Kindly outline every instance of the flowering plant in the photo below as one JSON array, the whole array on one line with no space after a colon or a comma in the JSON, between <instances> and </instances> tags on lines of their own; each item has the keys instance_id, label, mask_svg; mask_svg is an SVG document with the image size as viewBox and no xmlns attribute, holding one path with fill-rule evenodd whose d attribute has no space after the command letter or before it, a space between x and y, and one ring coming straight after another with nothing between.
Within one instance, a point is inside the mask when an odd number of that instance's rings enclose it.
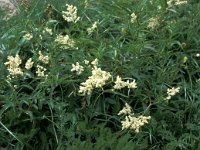
<instances>
[{"instance_id":1,"label":"flowering plant","mask_svg":"<svg viewBox=\"0 0 200 150\"><path fill-rule=\"evenodd\" d=\"M143 0L137 1L123 0L108 1L104 0L62 1L31 1L22 0L23 4L19 5L20 12L17 16L3 21L4 16L0 16L0 149L43 149L82 149L91 150L108 149L131 150L164 149L162 150L179 149L183 150L190 149L199 150L200 107L199 98L200 90L200 72L199 68L200 60L199 46L200 42L199 25L200 19L199 14L200 2L193 0L189 1L177 0Z\"/></svg>"}]
</instances>

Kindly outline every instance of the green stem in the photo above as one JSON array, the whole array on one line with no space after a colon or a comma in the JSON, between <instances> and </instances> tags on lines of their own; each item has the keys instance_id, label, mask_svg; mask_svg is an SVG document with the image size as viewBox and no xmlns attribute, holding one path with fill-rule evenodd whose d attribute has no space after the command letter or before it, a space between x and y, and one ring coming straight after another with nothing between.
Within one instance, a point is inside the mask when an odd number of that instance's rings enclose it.
<instances>
[{"instance_id":1,"label":"green stem","mask_svg":"<svg viewBox=\"0 0 200 150\"><path fill-rule=\"evenodd\" d=\"M18 141L22 144L24 144L10 131L0 120L0 125L12 136Z\"/></svg>"}]
</instances>

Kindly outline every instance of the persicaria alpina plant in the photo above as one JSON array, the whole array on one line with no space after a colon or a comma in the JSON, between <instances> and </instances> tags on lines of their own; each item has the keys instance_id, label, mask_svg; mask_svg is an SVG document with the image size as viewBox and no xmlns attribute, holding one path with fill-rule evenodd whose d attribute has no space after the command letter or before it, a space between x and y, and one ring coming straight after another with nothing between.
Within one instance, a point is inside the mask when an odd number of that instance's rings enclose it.
<instances>
[{"instance_id":1,"label":"persicaria alpina plant","mask_svg":"<svg viewBox=\"0 0 200 150\"><path fill-rule=\"evenodd\" d=\"M33 37L32 33L26 33L23 37L25 40L30 41Z\"/></svg>"},{"instance_id":2,"label":"persicaria alpina plant","mask_svg":"<svg viewBox=\"0 0 200 150\"><path fill-rule=\"evenodd\" d=\"M29 58L26 63L25 66L26 69L29 70L32 68L34 61L33 63L32 58Z\"/></svg>"},{"instance_id":3,"label":"persicaria alpina plant","mask_svg":"<svg viewBox=\"0 0 200 150\"><path fill-rule=\"evenodd\" d=\"M135 117L133 112L132 111L130 106L126 103L122 110L118 113L118 115L122 115L124 114L126 115L124 120L121 121L122 126L122 130L127 129L131 129L135 131L137 133L139 133L140 126L141 128L143 125L148 123L148 120L152 117L148 116L147 117L142 115L141 115L137 117Z\"/></svg>"},{"instance_id":4,"label":"persicaria alpina plant","mask_svg":"<svg viewBox=\"0 0 200 150\"><path fill-rule=\"evenodd\" d=\"M78 20L79 22L80 17L77 16L77 8L76 7L72 5L66 4L67 8L67 11L62 11L62 15L65 20L69 22L74 22L75 24Z\"/></svg>"},{"instance_id":5,"label":"persicaria alpina plant","mask_svg":"<svg viewBox=\"0 0 200 150\"><path fill-rule=\"evenodd\" d=\"M28 0L19 0L23 1L18 5L19 13L8 20L2 20L6 17L0 9L0 145L0 149L5 150L22 149L38 150L43 149L74 150L78 149L89 150L182 150L200 150L200 144L200 66L200 12L200 1L196 0L113 0L76 0L64 1L50 0L46 1Z\"/></svg>"},{"instance_id":6,"label":"persicaria alpina plant","mask_svg":"<svg viewBox=\"0 0 200 150\"><path fill-rule=\"evenodd\" d=\"M18 54L14 57L13 56L9 56L7 57L8 61L4 63L7 67L7 69L9 73L9 75L7 77L10 79L20 75L23 75L23 72L20 66L20 65L22 62L22 61Z\"/></svg>"},{"instance_id":7,"label":"persicaria alpina plant","mask_svg":"<svg viewBox=\"0 0 200 150\"><path fill-rule=\"evenodd\" d=\"M79 76L84 70L83 66L80 65L79 62L76 62L76 64L72 64L72 68L71 71L74 72L74 71L78 73Z\"/></svg>"},{"instance_id":8,"label":"persicaria alpina plant","mask_svg":"<svg viewBox=\"0 0 200 150\"><path fill-rule=\"evenodd\" d=\"M93 89L96 88L102 88L106 83L111 76L112 75L108 72L101 70L101 68L99 68L96 66L95 65L92 69L92 75L88 77L88 79L84 82L82 82L80 87L79 88L79 93L85 95L89 95L91 94Z\"/></svg>"},{"instance_id":9,"label":"persicaria alpina plant","mask_svg":"<svg viewBox=\"0 0 200 150\"><path fill-rule=\"evenodd\" d=\"M48 55L44 56L41 51L39 51L39 60L46 64L50 63L49 62L49 57L47 56Z\"/></svg>"},{"instance_id":10,"label":"persicaria alpina plant","mask_svg":"<svg viewBox=\"0 0 200 150\"><path fill-rule=\"evenodd\" d=\"M180 92L180 87L175 88L175 87L170 88L172 89L168 88L167 90L167 94L168 96L166 98L167 100L172 99L170 98Z\"/></svg>"},{"instance_id":11,"label":"persicaria alpina plant","mask_svg":"<svg viewBox=\"0 0 200 150\"><path fill-rule=\"evenodd\" d=\"M68 35L62 36L64 35L58 35L55 40L55 42L56 42L62 45L61 47L67 48L74 47L75 43L72 39L70 39Z\"/></svg>"}]
</instances>

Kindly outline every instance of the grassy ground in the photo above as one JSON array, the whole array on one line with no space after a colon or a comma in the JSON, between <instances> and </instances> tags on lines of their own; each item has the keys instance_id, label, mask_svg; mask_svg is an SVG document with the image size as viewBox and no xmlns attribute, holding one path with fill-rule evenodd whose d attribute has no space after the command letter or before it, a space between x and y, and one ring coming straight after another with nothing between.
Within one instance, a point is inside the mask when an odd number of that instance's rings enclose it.
<instances>
[{"instance_id":1,"label":"grassy ground","mask_svg":"<svg viewBox=\"0 0 200 150\"><path fill-rule=\"evenodd\" d=\"M28 3L21 3L20 7L21 13L7 21L0 19L0 126L0 150L37 149L45 150L52 149L63 150L67 149L72 150L80 149L93 150L173 150L195 150L200 149L200 110L200 70L199 66L200 60L200 12L200 3L194 0L188 1L173 1L159 0L149 1L143 0L139 1L121 0L87 0L83 1L75 0L60 0L58 4L56 0L42 1L35 0Z\"/></svg>"}]
</instances>

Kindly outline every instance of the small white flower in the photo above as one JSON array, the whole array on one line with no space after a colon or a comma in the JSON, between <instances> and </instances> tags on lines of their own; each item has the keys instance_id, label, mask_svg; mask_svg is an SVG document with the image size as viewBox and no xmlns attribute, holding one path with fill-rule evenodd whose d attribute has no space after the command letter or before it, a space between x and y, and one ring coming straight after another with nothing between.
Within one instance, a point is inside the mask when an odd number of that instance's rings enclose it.
<instances>
[{"instance_id":1,"label":"small white flower","mask_svg":"<svg viewBox=\"0 0 200 150\"><path fill-rule=\"evenodd\" d=\"M161 10L162 7L159 5L157 7L158 10Z\"/></svg>"},{"instance_id":2,"label":"small white flower","mask_svg":"<svg viewBox=\"0 0 200 150\"><path fill-rule=\"evenodd\" d=\"M92 27L88 28L87 29L88 34L91 34L93 31L94 33L94 31L97 27L97 22L95 21L92 25Z\"/></svg>"},{"instance_id":3,"label":"small white flower","mask_svg":"<svg viewBox=\"0 0 200 150\"><path fill-rule=\"evenodd\" d=\"M53 34L52 29L51 29L47 27L43 30L43 33L47 32L48 33L51 35Z\"/></svg>"},{"instance_id":4,"label":"small white flower","mask_svg":"<svg viewBox=\"0 0 200 150\"><path fill-rule=\"evenodd\" d=\"M170 98L180 92L180 87L174 88L173 86L170 90L168 87L167 92L168 97L167 95L166 99L167 100L172 99Z\"/></svg>"},{"instance_id":5,"label":"small white flower","mask_svg":"<svg viewBox=\"0 0 200 150\"><path fill-rule=\"evenodd\" d=\"M23 37L25 40L30 41L33 37L32 33L26 33Z\"/></svg>"},{"instance_id":6,"label":"small white flower","mask_svg":"<svg viewBox=\"0 0 200 150\"><path fill-rule=\"evenodd\" d=\"M169 7L173 6L173 2L174 4L175 5L187 4L187 0L169 0L167 1L168 7Z\"/></svg>"},{"instance_id":7,"label":"small white flower","mask_svg":"<svg viewBox=\"0 0 200 150\"><path fill-rule=\"evenodd\" d=\"M117 78L115 82L115 84L113 88L116 89L121 89L127 86L129 89L133 88L131 89L137 88L137 84L134 79L131 83L128 79L125 83L125 81L122 81L122 78L118 76L117 77Z\"/></svg>"},{"instance_id":8,"label":"small white flower","mask_svg":"<svg viewBox=\"0 0 200 150\"><path fill-rule=\"evenodd\" d=\"M42 77L46 76L46 77L48 76L44 74L46 73L44 73L47 69L42 66L38 65L37 64L37 69L36 73L38 77Z\"/></svg>"},{"instance_id":9,"label":"small white flower","mask_svg":"<svg viewBox=\"0 0 200 150\"><path fill-rule=\"evenodd\" d=\"M21 68L20 67L20 63L21 65L22 61L18 54L14 57L13 56L9 56L7 57L8 61L4 63L7 67L7 69L9 72L8 78L11 78L9 79L13 78L18 75L23 75L23 72Z\"/></svg>"},{"instance_id":10,"label":"small white flower","mask_svg":"<svg viewBox=\"0 0 200 150\"><path fill-rule=\"evenodd\" d=\"M42 41L42 35L39 35L39 37Z\"/></svg>"},{"instance_id":11,"label":"small white flower","mask_svg":"<svg viewBox=\"0 0 200 150\"><path fill-rule=\"evenodd\" d=\"M125 104L125 108L124 106L122 110L120 110L120 113L119 111L118 115L127 114L131 114L132 113L131 108L126 102Z\"/></svg>"},{"instance_id":12,"label":"small white flower","mask_svg":"<svg viewBox=\"0 0 200 150\"><path fill-rule=\"evenodd\" d=\"M200 54L198 53L197 52L196 57L200 57Z\"/></svg>"},{"instance_id":13,"label":"small white flower","mask_svg":"<svg viewBox=\"0 0 200 150\"><path fill-rule=\"evenodd\" d=\"M151 29L153 29L159 25L159 21L157 20L160 18L156 17L153 17L149 19L149 22L147 27Z\"/></svg>"},{"instance_id":14,"label":"small white flower","mask_svg":"<svg viewBox=\"0 0 200 150\"><path fill-rule=\"evenodd\" d=\"M46 64L50 63L49 62L49 57L48 56L44 56L41 52L40 50L39 52L39 60Z\"/></svg>"},{"instance_id":15,"label":"small white flower","mask_svg":"<svg viewBox=\"0 0 200 150\"><path fill-rule=\"evenodd\" d=\"M28 70L32 68L34 61L33 63L32 58L29 58L26 63L25 66L26 69Z\"/></svg>"},{"instance_id":16,"label":"small white flower","mask_svg":"<svg viewBox=\"0 0 200 150\"><path fill-rule=\"evenodd\" d=\"M67 11L62 11L62 15L64 19L65 20L69 22L74 22L75 24L78 20L79 22L80 17L77 16L77 8L76 7L72 5L66 4L67 8Z\"/></svg>"},{"instance_id":17,"label":"small white flower","mask_svg":"<svg viewBox=\"0 0 200 150\"><path fill-rule=\"evenodd\" d=\"M75 71L79 74L81 74L84 70L83 66L80 65L79 62L76 62L76 64L72 64L72 69L71 70L72 72Z\"/></svg>"},{"instance_id":18,"label":"small white flower","mask_svg":"<svg viewBox=\"0 0 200 150\"><path fill-rule=\"evenodd\" d=\"M101 88L105 85L107 80L111 77L111 74L108 72L101 70L102 69L95 66L92 69L92 75L88 77L88 78L85 82L81 83L81 86L79 88L79 93L84 94L82 95L87 95L91 94L92 90L95 88Z\"/></svg>"},{"instance_id":19,"label":"small white flower","mask_svg":"<svg viewBox=\"0 0 200 150\"><path fill-rule=\"evenodd\" d=\"M89 63L89 61L88 60L84 60L84 62L87 66Z\"/></svg>"},{"instance_id":20,"label":"small white flower","mask_svg":"<svg viewBox=\"0 0 200 150\"><path fill-rule=\"evenodd\" d=\"M98 64L98 59L96 58L95 60L91 62L92 65L97 66Z\"/></svg>"},{"instance_id":21,"label":"small white flower","mask_svg":"<svg viewBox=\"0 0 200 150\"><path fill-rule=\"evenodd\" d=\"M130 90L131 89L137 88L137 84L134 79L131 83L128 79L128 81L126 81L127 86Z\"/></svg>"},{"instance_id":22,"label":"small white flower","mask_svg":"<svg viewBox=\"0 0 200 150\"><path fill-rule=\"evenodd\" d=\"M137 18L136 14L133 12L131 15L131 23L134 23Z\"/></svg>"},{"instance_id":23,"label":"small white flower","mask_svg":"<svg viewBox=\"0 0 200 150\"><path fill-rule=\"evenodd\" d=\"M143 126L143 125L148 123L148 120L152 117L150 116L145 116L141 115L137 117L135 117L133 112L132 111L130 106L126 103L124 108L117 114L119 115L124 114L126 115L124 120L121 121L122 126L122 130L127 129L131 129L135 131L137 133L138 133L141 126Z\"/></svg>"},{"instance_id":24,"label":"small white flower","mask_svg":"<svg viewBox=\"0 0 200 150\"><path fill-rule=\"evenodd\" d=\"M122 82L122 78L118 76L117 77L117 78L115 82L115 84L113 88L116 89L121 89L127 86L127 83L123 81Z\"/></svg>"},{"instance_id":25,"label":"small white flower","mask_svg":"<svg viewBox=\"0 0 200 150\"><path fill-rule=\"evenodd\" d=\"M60 44L65 45L65 48L74 47L75 42L71 39L70 39L68 35L62 36L64 35L58 35L55 40L55 42L58 42Z\"/></svg>"}]
</instances>

